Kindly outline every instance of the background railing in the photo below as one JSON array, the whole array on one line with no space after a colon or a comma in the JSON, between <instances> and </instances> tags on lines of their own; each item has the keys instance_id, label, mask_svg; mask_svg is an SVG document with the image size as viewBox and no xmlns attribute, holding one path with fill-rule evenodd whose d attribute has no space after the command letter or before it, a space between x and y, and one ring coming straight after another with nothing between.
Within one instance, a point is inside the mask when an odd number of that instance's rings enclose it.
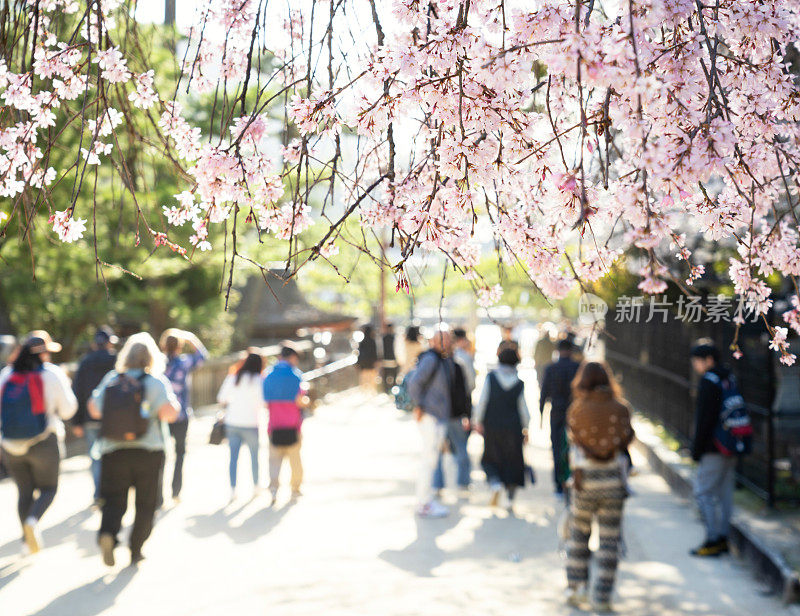
<instances>
[{"instance_id":1,"label":"background railing","mask_svg":"<svg viewBox=\"0 0 800 616\"><path fill-rule=\"evenodd\" d=\"M776 393L780 384L777 377L775 354L768 349L769 337L763 323L747 323L740 329L738 343L744 355L740 360L733 359L729 348L735 334L735 326L729 322L687 323L670 318L666 323L657 318L649 322L607 322L606 358L616 374L621 378L625 394L635 409L663 424L685 446L689 445L694 429L694 396L697 377L692 373L689 355L690 347L700 337L711 337L723 354L723 362L731 367L738 378L741 391L748 405L754 425L754 451L739 463L739 481L772 506L777 500L800 500L800 488L794 460L800 438L798 431L798 414L787 411L776 404Z\"/></svg>"},{"instance_id":2,"label":"background railing","mask_svg":"<svg viewBox=\"0 0 800 616\"><path fill-rule=\"evenodd\" d=\"M310 342L300 342L295 345L302 353L300 368L304 371L305 380L310 383L312 398L319 399L329 393L345 390L358 384L355 355L350 355L315 368L313 354L309 352L314 345ZM190 398L195 409L216 404L217 394L223 381L234 364L245 355L241 352L207 360L191 374ZM259 349L268 365L277 359L280 347L276 345Z\"/></svg>"},{"instance_id":3,"label":"background railing","mask_svg":"<svg viewBox=\"0 0 800 616\"><path fill-rule=\"evenodd\" d=\"M327 394L340 392L358 385L358 374L356 366L356 354L350 354L330 362L324 363L328 354L314 353L314 344L310 341L302 341L294 345L301 353L300 369L304 370L304 377L310 387L309 393L313 402L321 402ZM210 358L192 372L190 386L190 400L195 411L213 407L217 404L217 394L223 381L233 366L246 355L245 351L214 358ZM86 453L84 438L78 439L67 429L66 440L66 456L82 455ZM279 345L258 348L266 361L267 366L277 360ZM77 363L61 364L71 377L77 367ZM0 466L0 480L5 476Z\"/></svg>"}]
</instances>

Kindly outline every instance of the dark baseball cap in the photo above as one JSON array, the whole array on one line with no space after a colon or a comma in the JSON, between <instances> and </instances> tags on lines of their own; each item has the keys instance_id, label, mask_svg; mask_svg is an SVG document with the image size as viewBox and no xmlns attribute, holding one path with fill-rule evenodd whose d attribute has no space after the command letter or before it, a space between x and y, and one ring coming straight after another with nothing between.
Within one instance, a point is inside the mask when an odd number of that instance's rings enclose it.
<instances>
[{"instance_id":1,"label":"dark baseball cap","mask_svg":"<svg viewBox=\"0 0 800 616\"><path fill-rule=\"evenodd\" d=\"M116 344L119 340L114 331L110 326L105 326L105 325L98 328L94 336L94 342L97 344L108 344L106 343Z\"/></svg>"},{"instance_id":2,"label":"dark baseball cap","mask_svg":"<svg viewBox=\"0 0 800 616\"><path fill-rule=\"evenodd\" d=\"M720 362L720 354L719 350L711 338L702 338L696 342L690 350L690 356L703 359L711 356L715 362Z\"/></svg>"}]
</instances>

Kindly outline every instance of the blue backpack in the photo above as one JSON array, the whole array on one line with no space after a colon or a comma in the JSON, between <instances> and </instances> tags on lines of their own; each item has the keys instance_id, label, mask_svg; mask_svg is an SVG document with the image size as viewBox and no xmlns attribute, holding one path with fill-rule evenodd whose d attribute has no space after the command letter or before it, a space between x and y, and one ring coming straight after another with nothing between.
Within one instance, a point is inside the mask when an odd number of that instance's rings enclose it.
<instances>
[{"instance_id":1,"label":"blue backpack","mask_svg":"<svg viewBox=\"0 0 800 616\"><path fill-rule=\"evenodd\" d=\"M394 386L391 391L393 395L396 409L411 413L416 405L408 392L407 384L417 369L422 355L431 351L426 351L417 358L415 367L406 374L401 382ZM437 367L426 380L422 388L423 392L427 390L436 374L439 370L438 364Z\"/></svg>"},{"instance_id":2,"label":"blue backpack","mask_svg":"<svg viewBox=\"0 0 800 616\"><path fill-rule=\"evenodd\" d=\"M30 439L43 433L47 427L47 417L44 405L41 371L27 373L13 372L4 385L0 397L0 430L4 438L11 439Z\"/></svg>"},{"instance_id":3,"label":"blue backpack","mask_svg":"<svg viewBox=\"0 0 800 616\"><path fill-rule=\"evenodd\" d=\"M735 378L732 374L722 380L715 373L707 373L705 377L721 387L721 406L719 419L713 433L713 440L717 449L725 456L742 456L752 452L753 429L751 419L744 400L739 391Z\"/></svg>"}]
</instances>

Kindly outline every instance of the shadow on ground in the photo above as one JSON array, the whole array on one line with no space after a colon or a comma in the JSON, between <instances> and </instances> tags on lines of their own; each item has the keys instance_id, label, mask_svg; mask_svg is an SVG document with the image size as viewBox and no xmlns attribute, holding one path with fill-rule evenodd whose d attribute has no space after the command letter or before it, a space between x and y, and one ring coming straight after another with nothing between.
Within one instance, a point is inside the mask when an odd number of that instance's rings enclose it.
<instances>
[{"instance_id":1,"label":"shadow on ground","mask_svg":"<svg viewBox=\"0 0 800 616\"><path fill-rule=\"evenodd\" d=\"M132 580L137 571L136 567L129 567L122 570L108 582L108 576L102 576L93 581L78 587L56 598L43 608L29 616L66 616L79 603L82 607L80 616L93 616L100 614L114 605L117 597Z\"/></svg>"},{"instance_id":2,"label":"shadow on ground","mask_svg":"<svg viewBox=\"0 0 800 616\"><path fill-rule=\"evenodd\" d=\"M220 533L227 534L233 542L239 544L252 542L257 540L275 528L286 514L295 505L293 500L280 507L263 507L256 510L253 514L238 525L233 525L233 520L247 508L251 501L238 504L234 507L226 506L210 514L193 515L186 520L186 531L197 538L207 538Z\"/></svg>"}]
</instances>

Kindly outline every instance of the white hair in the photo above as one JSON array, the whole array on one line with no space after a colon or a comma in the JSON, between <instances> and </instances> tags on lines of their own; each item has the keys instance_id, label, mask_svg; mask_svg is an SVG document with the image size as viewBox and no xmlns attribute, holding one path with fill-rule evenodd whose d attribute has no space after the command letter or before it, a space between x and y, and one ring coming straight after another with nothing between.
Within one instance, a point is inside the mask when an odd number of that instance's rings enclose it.
<instances>
[{"instance_id":1,"label":"white hair","mask_svg":"<svg viewBox=\"0 0 800 616\"><path fill-rule=\"evenodd\" d=\"M118 373L139 369L153 375L163 374L165 367L165 359L152 336L146 332L140 332L128 338L118 355L115 368Z\"/></svg>"}]
</instances>

